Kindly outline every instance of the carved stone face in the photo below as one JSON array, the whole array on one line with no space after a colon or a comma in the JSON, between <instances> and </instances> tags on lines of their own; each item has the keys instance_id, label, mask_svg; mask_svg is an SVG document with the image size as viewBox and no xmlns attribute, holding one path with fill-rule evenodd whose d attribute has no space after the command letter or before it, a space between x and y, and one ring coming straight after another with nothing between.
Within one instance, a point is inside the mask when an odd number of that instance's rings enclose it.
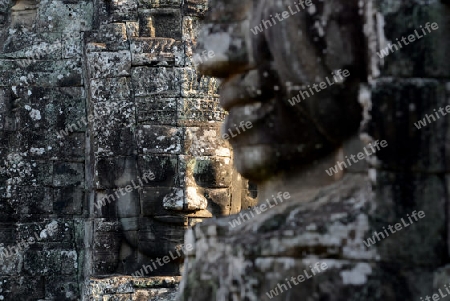
<instances>
[{"instance_id":1,"label":"carved stone face","mask_svg":"<svg viewBox=\"0 0 450 301\"><path fill-rule=\"evenodd\" d=\"M245 206L246 195L244 189L243 180L232 168L231 158L224 158L218 162L210 162L207 157L199 157L180 155L175 159L165 163L164 168L155 171L156 178L146 183L139 193L144 202L141 209L137 198L133 198L131 194L120 198L117 203L120 220L124 231L123 235L131 248L140 252L132 252L132 250L122 249L122 257L124 261L123 272L132 273L143 264L171 253L183 246L183 240L186 229L203 220L215 216L222 216L240 212L241 206ZM148 275L179 275L183 259L179 256L169 263L158 267Z\"/></svg>"},{"instance_id":2,"label":"carved stone face","mask_svg":"<svg viewBox=\"0 0 450 301\"><path fill-rule=\"evenodd\" d=\"M104 6L104 12L118 36L92 33L87 48L103 45L108 48L111 43L120 48L108 49L107 54L126 60L121 49L128 49L127 43L117 45L113 42L131 40L130 69L124 72L131 75L130 79L120 79L117 92L105 97L98 94L110 82L97 72L103 68L92 68L93 82L98 83L92 90L94 96L90 108L98 113L100 121L94 121L99 126L93 129L98 135L95 142L99 147L102 156L109 157L109 152L118 153L111 145L113 140L123 142L124 159L99 159L99 178L108 178L99 184L113 189L123 187L146 172L154 172L155 178L141 187L119 198L115 205L125 243L120 248L121 273L133 273L152 261L172 253L183 244L185 229L207 218L238 213L246 204L244 182L233 168L229 144L220 138L220 125L225 114L218 106L217 84L215 79L198 76L192 63L192 48L196 40L196 18L184 16L190 10L183 10L175 3L160 9L155 1L138 1L136 10L126 2L129 12L125 11L121 1L106 1L99 4ZM177 258L145 275L179 275L182 259ZM134 10L137 14L136 19L140 22L115 23L119 15L130 19ZM135 112L136 125L132 125L134 117L124 119L120 111ZM99 60L93 58L87 65L94 65ZM106 53L102 50L94 54L101 56ZM124 108L116 111L117 104ZM106 30L106 26L100 25L101 30ZM104 62L112 62L116 59L108 59ZM117 116L118 123L110 115ZM113 105L109 114L109 104ZM118 137L113 133L123 133Z\"/></svg>"},{"instance_id":3,"label":"carved stone face","mask_svg":"<svg viewBox=\"0 0 450 301\"><path fill-rule=\"evenodd\" d=\"M200 65L199 70L205 74L223 78L220 103L229 113L224 125L225 131L249 120L254 126L230 139L234 152L235 165L242 175L252 180L262 182L281 171L287 171L310 163L327 154L358 129L361 121L361 107L358 103L359 84L364 80L364 55L359 54L358 44L364 40L357 29L360 25L351 17L357 8L357 1L348 1L345 5L332 2L312 1L309 6L300 4L293 0L265 1L232 1L216 0L211 2L208 20L199 39L197 52L214 51L216 56ZM323 19L329 20L324 24Z\"/></svg>"}]
</instances>

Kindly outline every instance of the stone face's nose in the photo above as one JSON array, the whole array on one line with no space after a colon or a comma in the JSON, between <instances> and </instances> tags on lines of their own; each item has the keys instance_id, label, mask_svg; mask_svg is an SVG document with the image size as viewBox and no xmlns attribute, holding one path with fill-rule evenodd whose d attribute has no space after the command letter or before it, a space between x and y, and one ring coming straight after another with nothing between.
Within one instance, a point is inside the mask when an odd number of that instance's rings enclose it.
<instances>
[{"instance_id":1,"label":"stone face's nose","mask_svg":"<svg viewBox=\"0 0 450 301\"><path fill-rule=\"evenodd\" d=\"M188 159L181 156L183 163L184 167L179 174L178 183L181 188L173 188L171 192L163 198L163 206L166 210L183 211L192 211L203 210L207 208L208 202L206 198L199 192L199 188L194 178L195 158Z\"/></svg>"},{"instance_id":2,"label":"stone face's nose","mask_svg":"<svg viewBox=\"0 0 450 301\"><path fill-rule=\"evenodd\" d=\"M163 205L166 210L183 211L192 211L203 210L207 208L207 201L205 197L199 194L196 187L192 187L180 188L174 188L171 193L165 196L163 201Z\"/></svg>"},{"instance_id":3,"label":"stone face's nose","mask_svg":"<svg viewBox=\"0 0 450 301\"><path fill-rule=\"evenodd\" d=\"M202 74L220 78L226 78L233 74L241 73L246 70L251 69L252 61L248 47L249 35L250 32L249 27L250 12L252 5L252 1L248 0L212 0L210 4L210 8L203 26L199 34L198 43L195 50L194 61L197 65L197 68Z\"/></svg>"}]
</instances>

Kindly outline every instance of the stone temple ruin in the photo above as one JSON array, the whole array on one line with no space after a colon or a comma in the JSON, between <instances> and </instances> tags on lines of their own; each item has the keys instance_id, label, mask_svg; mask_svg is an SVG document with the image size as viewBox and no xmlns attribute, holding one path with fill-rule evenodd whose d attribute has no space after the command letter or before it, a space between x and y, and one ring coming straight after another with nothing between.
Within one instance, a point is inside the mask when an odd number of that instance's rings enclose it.
<instances>
[{"instance_id":1,"label":"stone temple ruin","mask_svg":"<svg viewBox=\"0 0 450 301\"><path fill-rule=\"evenodd\" d=\"M77 0L0 0L0 300L190 301L343 300L444 300L450 293L448 139L450 104L450 1L431 0Z\"/></svg>"},{"instance_id":2,"label":"stone temple ruin","mask_svg":"<svg viewBox=\"0 0 450 301\"><path fill-rule=\"evenodd\" d=\"M185 230L206 218L236 213L255 204L255 190L233 169L232 152L228 142L220 138L220 129L225 113L218 105L218 80L196 74L193 58L198 26L207 8L205 1L0 1L0 42L1 182L0 239L2 256L0 260L0 300L80 300L91 296L94 301L128 297L134 300L146 300L152 296L172 294L179 280L184 254L183 238ZM117 274L124 277L104 278ZM169 263L164 256L171 254Z\"/></svg>"}]
</instances>

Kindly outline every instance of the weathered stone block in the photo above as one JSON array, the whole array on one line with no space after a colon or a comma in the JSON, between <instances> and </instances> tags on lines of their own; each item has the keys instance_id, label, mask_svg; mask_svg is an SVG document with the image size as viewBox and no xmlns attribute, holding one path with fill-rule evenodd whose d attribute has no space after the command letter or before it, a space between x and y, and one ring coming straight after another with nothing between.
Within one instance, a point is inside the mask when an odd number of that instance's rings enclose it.
<instances>
[{"instance_id":1,"label":"weathered stone block","mask_svg":"<svg viewBox=\"0 0 450 301\"><path fill-rule=\"evenodd\" d=\"M213 98L180 98L177 105L178 123L181 126L201 126L207 123L220 122L224 121L225 117L228 114L222 109L219 106L218 100Z\"/></svg>"},{"instance_id":2,"label":"weathered stone block","mask_svg":"<svg viewBox=\"0 0 450 301\"><path fill-rule=\"evenodd\" d=\"M118 232L120 229L120 225L118 221L116 220L112 220L103 218L99 218L94 220L94 226L93 230L96 232Z\"/></svg>"},{"instance_id":3,"label":"weathered stone block","mask_svg":"<svg viewBox=\"0 0 450 301\"><path fill-rule=\"evenodd\" d=\"M13 249L17 244L6 244L0 248L0 254L2 254L0 257L0 273L3 275L20 275L23 271L23 256L22 252L16 253L15 249ZM1 287L1 280L0 282L0 289ZM0 296L1 294L3 292L0 292Z\"/></svg>"},{"instance_id":4,"label":"weathered stone block","mask_svg":"<svg viewBox=\"0 0 450 301\"><path fill-rule=\"evenodd\" d=\"M115 232L97 232L94 236L93 246L94 250L94 254L98 255L111 254L116 254L120 247L120 234ZM98 257L98 260L102 258Z\"/></svg>"},{"instance_id":5,"label":"weathered stone block","mask_svg":"<svg viewBox=\"0 0 450 301\"><path fill-rule=\"evenodd\" d=\"M103 157L109 157L114 155L121 156L128 156L133 155L136 151L136 143L134 139L135 138L133 130L120 124L104 123L103 127L98 126L96 132L95 131L94 150L96 156Z\"/></svg>"},{"instance_id":6,"label":"weathered stone block","mask_svg":"<svg viewBox=\"0 0 450 301\"><path fill-rule=\"evenodd\" d=\"M118 251L117 251L109 253L109 252L104 253L96 252L95 251L94 255L97 259L93 264L92 274L95 275L101 275L114 274L117 269L117 263L119 259L118 254L117 256ZM110 238L113 239L115 238ZM116 254L111 254L114 253Z\"/></svg>"},{"instance_id":7,"label":"weathered stone block","mask_svg":"<svg viewBox=\"0 0 450 301\"><path fill-rule=\"evenodd\" d=\"M50 158L55 158L57 151L57 147L58 147L55 143L55 137L52 132L44 132L41 130L38 132L34 132L24 131L21 136L17 139L18 144L14 150L23 155L23 160L50 160ZM20 167L25 168L24 164L19 166Z\"/></svg>"},{"instance_id":8,"label":"weathered stone block","mask_svg":"<svg viewBox=\"0 0 450 301\"><path fill-rule=\"evenodd\" d=\"M172 68L160 67L156 68L142 67L137 67L132 69L132 80L133 86L135 90L135 96L146 96L158 94L158 95L168 97L175 97L180 96L180 79L179 75L176 70Z\"/></svg>"},{"instance_id":9,"label":"weathered stone block","mask_svg":"<svg viewBox=\"0 0 450 301\"><path fill-rule=\"evenodd\" d=\"M124 187L128 185L132 185L134 186L139 185L137 172L136 157L115 157L113 158L98 158L96 161L96 166L95 166L97 177L96 185L98 189ZM134 183L133 185L132 180Z\"/></svg>"},{"instance_id":10,"label":"weathered stone block","mask_svg":"<svg viewBox=\"0 0 450 301\"><path fill-rule=\"evenodd\" d=\"M130 100L131 96L131 83L129 77L119 77L117 78L103 78L95 79L91 80L91 87L90 85L91 93L91 98L93 102L114 102L124 100Z\"/></svg>"},{"instance_id":11,"label":"weathered stone block","mask_svg":"<svg viewBox=\"0 0 450 301\"><path fill-rule=\"evenodd\" d=\"M10 77L14 74L13 70L19 66L14 60L8 59L0 59L0 86L5 87L10 87Z\"/></svg>"},{"instance_id":12,"label":"weathered stone block","mask_svg":"<svg viewBox=\"0 0 450 301\"><path fill-rule=\"evenodd\" d=\"M9 184L16 185L45 185L49 186L52 185L53 166L52 162L44 161L46 162L31 160L21 160L20 164L8 166L7 170L9 174Z\"/></svg>"},{"instance_id":13,"label":"weathered stone block","mask_svg":"<svg viewBox=\"0 0 450 301\"><path fill-rule=\"evenodd\" d=\"M163 65L182 66L184 63L184 46L182 42L167 38L138 38L131 40L131 45L132 63L134 66L141 65Z\"/></svg>"},{"instance_id":14,"label":"weathered stone block","mask_svg":"<svg viewBox=\"0 0 450 301\"><path fill-rule=\"evenodd\" d=\"M83 52L82 45L82 34L79 32L68 32L62 34L62 58L67 59L72 58L81 57Z\"/></svg>"},{"instance_id":15,"label":"weathered stone block","mask_svg":"<svg viewBox=\"0 0 450 301\"><path fill-rule=\"evenodd\" d=\"M48 214L53 212L53 192L51 188L45 187L34 187L27 186L23 187L17 187L13 196L13 198L19 202L18 204L20 209L20 214Z\"/></svg>"},{"instance_id":16,"label":"weathered stone block","mask_svg":"<svg viewBox=\"0 0 450 301\"><path fill-rule=\"evenodd\" d=\"M15 229L15 225L14 227L13 223L6 223L9 221L5 220L4 220L2 224L0 224L0 240L4 245L7 244L14 243L15 241L16 234Z\"/></svg>"},{"instance_id":17,"label":"weathered stone block","mask_svg":"<svg viewBox=\"0 0 450 301\"><path fill-rule=\"evenodd\" d=\"M18 203L16 200L12 200L9 198L0 197L0 220L4 223L11 223L11 225L18 221L20 216L19 211L19 209L16 204ZM4 184L3 189L0 189L0 195L5 196L7 187ZM0 241L7 242L7 240L0 240Z\"/></svg>"},{"instance_id":18,"label":"weathered stone block","mask_svg":"<svg viewBox=\"0 0 450 301\"><path fill-rule=\"evenodd\" d=\"M77 60L49 61L37 61L26 68L22 68L16 69L18 65L14 66L7 61L0 60L0 78L2 83L9 86L28 86L51 87L57 87L82 86L82 74L81 61Z\"/></svg>"},{"instance_id":19,"label":"weathered stone block","mask_svg":"<svg viewBox=\"0 0 450 301\"><path fill-rule=\"evenodd\" d=\"M127 34L127 36L129 40L133 38L135 38L139 36L139 22L131 21L129 22L125 22L126 26Z\"/></svg>"},{"instance_id":20,"label":"weathered stone block","mask_svg":"<svg viewBox=\"0 0 450 301\"><path fill-rule=\"evenodd\" d=\"M96 278L91 278L89 282L88 292L93 301L104 301L104 298L132 298L126 300L137 301L145 301L149 300L158 301L174 301L178 286L181 277L177 276L173 277L140 277L119 276L115 277L111 277L98 279ZM113 300L123 300L121 299L110 299Z\"/></svg>"},{"instance_id":21,"label":"weathered stone block","mask_svg":"<svg viewBox=\"0 0 450 301\"><path fill-rule=\"evenodd\" d=\"M158 126L144 125L139 128L137 132L137 140L138 148L142 150L143 154L157 153L164 154L180 154L182 151L182 145L183 129L179 128L172 127L166 126Z\"/></svg>"},{"instance_id":22,"label":"weathered stone block","mask_svg":"<svg viewBox=\"0 0 450 301\"><path fill-rule=\"evenodd\" d=\"M86 53L97 52L109 52L124 51L129 50L129 30L132 30L132 28L127 28L127 25L123 23L109 23L105 24L101 24L99 30L87 32L83 34ZM127 22L133 24L136 22Z\"/></svg>"},{"instance_id":23,"label":"weathered stone block","mask_svg":"<svg viewBox=\"0 0 450 301\"><path fill-rule=\"evenodd\" d=\"M127 100L101 102L93 104L93 110L91 113L94 126L95 130L100 131L104 131L108 130L108 125L119 126L130 128L135 122L135 105L131 100L125 99Z\"/></svg>"},{"instance_id":24,"label":"weathered stone block","mask_svg":"<svg viewBox=\"0 0 450 301\"><path fill-rule=\"evenodd\" d=\"M80 3L75 4L65 3L62 1L41 1L39 6L38 27L40 32L62 32L66 33L71 32L78 32L90 30L92 26L93 8L93 2L87 1L83 1Z\"/></svg>"},{"instance_id":25,"label":"weathered stone block","mask_svg":"<svg viewBox=\"0 0 450 301\"><path fill-rule=\"evenodd\" d=\"M33 249L37 245L41 246L49 242L71 242L73 238L73 223L71 220L59 219L55 219L51 220L47 218L45 219L40 218L38 222L20 224L18 227L18 231L17 242L20 242L22 239L26 241L30 238L34 238L35 244L31 245Z\"/></svg>"},{"instance_id":26,"label":"weathered stone block","mask_svg":"<svg viewBox=\"0 0 450 301\"><path fill-rule=\"evenodd\" d=\"M56 274L61 274L61 268L62 262L61 255L61 251L59 250L39 251L29 250L25 252L24 263L24 270L28 273L34 276L38 276Z\"/></svg>"},{"instance_id":27,"label":"weathered stone block","mask_svg":"<svg viewBox=\"0 0 450 301\"><path fill-rule=\"evenodd\" d=\"M112 23L108 24L105 24L100 27L98 36L99 40L93 42L97 42L105 43L106 49L112 52L125 50L129 50L129 40L128 40L126 24L122 23Z\"/></svg>"},{"instance_id":28,"label":"weathered stone block","mask_svg":"<svg viewBox=\"0 0 450 301\"><path fill-rule=\"evenodd\" d=\"M57 187L70 186L80 187L84 187L84 163L75 163L59 162L55 162L54 164L53 181L53 185Z\"/></svg>"},{"instance_id":29,"label":"weathered stone block","mask_svg":"<svg viewBox=\"0 0 450 301\"><path fill-rule=\"evenodd\" d=\"M180 9L164 8L160 8L156 9L139 9L139 20L140 36L145 37L158 37L171 38L177 40L181 40L181 14Z\"/></svg>"},{"instance_id":30,"label":"weathered stone block","mask_svg":"<svg viewBox=\"0 0 450 301\"><path fill-rule=\"evenodd\" d=\"M71 301L75 300L80 293L79 290L79 286L77 280L75 276L70 276L52 275L46 277L46 298L51 299L65 301Z\"/></svg>"},{"instance_id":31,"label":"weathered stone block","mask_svg":"<svg viewBox=\"0 0 450 301\"><path fill-rule=\"evenodd\" d=\"M104 295L103 297L103 301L133 301L132 299L132 295L130 294L116 294L112 295Z\"/></svg>"},{"instance_id":32,"label":"weathered stone block","mask_svg":"<svg viewBox=\"0 0 450 301\"><path fill-rule=\"evenodd\" d=\"M184 141L185 145L184 146L187 155L196 156L210 156L227 157L231 157L231 152L230 147L227 141L221 138L221 129L217 126L211 127L207 127L190 127L186 128L185 132Z\"/></svg>"},{"instance_id":33,"label":"weathered stone block","mask_svg":"<svg viewBox=\"0 0 450 301\"><path fill-rule=\"evenodd\" d=\"M138 122L145 124L166 125L170 125L175 126L177 123L177 98L167 98L156 96L150 96L146 97L136 97L137 114Z\"/></svg>"},{"instance_id":34,"label":"weathered stone block","mask_svg":"<svg viewBox=\"0 0 450 301\"><path fill-rule=\"evenodd\" d=\"M176 98L166 98L155 95L154 96L140 97L138 99L139 104L141 109L145 111L175 111L177 105Z\"/></svg>"},{"instance_id":35,"label":"weathered stone block","mask_svg":"<svg viewBox=\"0 0 450 301\"><path fill-rule=\"evenodd\" d=\"M185 51L185 65L183 66L190 67L196 67L196 62L194 62L193 58L197 41L197 33L200 29L201 25L201 20L196 17L187 17L183 17L182 30L182 39L184 43Z\"/></svg>"},{"instance_id":36,"label":"weathered stone block","mask_svg":"<svg viewBox=\"0 0 450 301\"><path fill-rule=\"evenodd\" d=\"M16 277L0 277L0 295L4 297L4 300L39 300L45 298L45 281L44 277L36 276L20 276Z\"/></svg>"},{"instance_id":37,"label":"weathered stone block","mask_svg":"<svg viewBox=\"0 0 450 301\"><path fill-rule=\"evenodd\" d=\"M87 65L89 72L91 78L99 78L118 77L129 76L131 67L131 55L129 51L119 51L115 52L93 52L87 53Z\"/></svg>"},{"instance_id":38,"label":"weathered stone block","mask_svg":"<svg viewBox=\"0 0 450 301\"><path fill-rule=\"evenodd\" d=\"M85 133L71 133L70 135L66 136L58 141L56 148L56 156L54 157L58 160L71 160L77 162L83 162L85 159L85 148L86 144Z\"/></svg>"},{"instance_id":39,"label":"weathered stone block","mask_svg":"<svg viewBox=\"0 0 450 301\"><path fill-rule=\"evenodd\" d=\"M169 187L173 185L175 179L178 162L178 156L172 155L155 155L150 155L139 156L138 163L139 177L143 177L144 174L150 172L154 174L154 179L148 179L148 181L144 181L143 186L154 186Z\"/></svg>"},{"instance_id":40,"label":"weathered stone block","mask_svg":"<svg viewBox=\"0 0 450 301\"><path fill-rule=\"evenodd\" d=\"M7 58L18 59L18 62L22 68L25 68L39 60L61 60L62 56L62 34L57 32L47 33L44 33L37 34L29 34L27 43L21 43L17 40L14 41L10 40L7 47L9 51L5 53L0 54L0 58ZM14 36L9 37L13 38Z\"/></svg>"},{"instance_id":41,"label":"weathered stone block","mask_svg":"<svg viewBox=\"0 0 450 301\"><path fill-rule=\"evenodd\" d=\"M193 16L197 16L204 17L204 16L208 9L208 0L186 0L183 7L184 9L184 14L186 15Z\"/></svg>"},{"instance_id":42,"label":"weathered stone block","mask_svg":"<svg viewBox=\"0 0 450 301\"><path fill-rule=\"evenodd\" d=\"M61 274L66 275L75 275L77 274L78 266L78 255L76 251L74 250L62 250L60 251L61 259Z\"/></svg>"},{"instance_id":43,"label":"weathered stone block","mask_svg":"<svg viewBox=\"0 0 450 301\"><path fill-rule=\"evenodd\" d=\"M95 152L100 156L123 155L127 156L133 154L134 154L136 142L134 137L135 109L134 103L127 101L121 101L117 102L109 102L95 103L93 112L90 114L95 117L93 122L94 130L94 138Z\"/></svg>"},{"instance_id":44,"label":"weathered stone block","mask_svg":"<svg viewBox=\"0 0 450 301\"><path fill-rule=\"evenodd\" d=\"M140 0L138 1L140 9L141 8L156 8L171 7L176 8L181 6L182 5L182 1L180 0Z\"/></svg>"},{"instance_id":45,"label":"weathered stone block","mask_svg":"<svg viewBox=\"0 0 450 301\"><path fill-rule=\"evenodd\" d=\"M174 301L177 295L177 293L176 289L162 288L158 289L142 290L138 290L134 295L133 293L131 301L140 301L153 300L158 301L158 300L162 301L165 300L170 301Z\"/></svg>"},{"instance_id":46,"label":"weathered stone block","mask_svg":"<svg viewBox=\"0 0 450 301\"><path fill-rule=\"evenodd\" d=\"M51 102L53 92L47 91L36 91L36 89L28 89L28 96L21 98L18 102L19 107L16 113L16 117L19 125L22 129L34 132L38 130L43 130L56 127L58 122L61 122L61 113L55 115L56 111L55 104ZM67 106L72 105L76 105L82 109L84 107L82 103L76 103L72 100L67 99L68 101ZM60 104L56 104L61 109L64 105ZM81 116L81 112L76 115ZM69 118L73 116L63 116ZM34 91L35 95L32 95Z\"/></svg>"},{"instance_id":47,"label":"weathered stone block","mask_svg":"<svg viewBox=\"0 0 450 301\"><path fill-rule=\"evenodd\" d=\"M53 89L50 97L51 101L46 105L45 112L45 117L51 125L59 130L78 132L84 132L87 125L87 121L85 117L86 107L86 98L83 89L80 87L66 87L55 90Z\"/></svg>"},{"instance_id":48,"label":"weathered stone block","mask_svg":"<svg viewBox=\"0 0 450 301\"><path fill-rule=\"evenodd\" d=\"M65 188L55 189L53 203L53 212L58 214L65 215L78 215L82 214L82 211L85 200L84 190L79 188L71 187L63 187Z\"/></svg>"},{"instance_id":49,"label":"weathered stone block","mask_svg":"<svg viewBox=\"0 0 450 301\"><path fill-rule=\"evenodd\" d=\"M4 44L2 53L13 53L20 50L24 48L24 45L32 45L38 33L30 32L31 22L34 22L34 18L33 14L37 11L32 9L30 11L31 14L23 18L24 23L29 23L27 24L22 24L25 26L17 26L16 31L14 35L9 35Z\"/></svg>"},{"instance_id":50,"label":"weathered stone block","mask_svg":"<svg viewBox=\"0 0 450 301\"><path fill-rule=\"evenodd\" d=\"M184 97L219 97L218 93L219 83L218 79L199 75L196 70L192 68L187 67L178 69L181 74L179 75L181 80L181 95Z\"/></svg>"},{"instance_id":51,"label":"weathered stone block","mask_svg":"<svg viewBox=\"0 0 450 301\"><path fill-rule=\"evenodd\" d=\"M114 0L109 3L104 4L107 12L106 16L106 20L110 22L136 21L138 20L138 2L134 0L130 0L122 1L118 0Z\"/></svg>"}]
</instances>

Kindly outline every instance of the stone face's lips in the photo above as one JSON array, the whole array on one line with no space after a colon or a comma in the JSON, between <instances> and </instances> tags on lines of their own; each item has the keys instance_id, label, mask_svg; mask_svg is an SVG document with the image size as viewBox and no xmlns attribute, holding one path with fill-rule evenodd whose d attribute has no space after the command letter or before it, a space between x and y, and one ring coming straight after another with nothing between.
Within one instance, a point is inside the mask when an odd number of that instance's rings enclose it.
<instances>
[{"instance_id":1,"label":"stone face's lips","mask_svg":"<svg viewBox=\"0 0 450 301\"><path fill-rule=\"evenodd\" d=\"M229 114L226 118L225 123L226 128L232 128L234 124L238 124L242 122L250 121L253 125L262 120L267 118L267 116L274 112L275 108L275 100L268 102L256 102L249 104L232 107Z\"/></svg>"},{"instance_id":2,"label":"stone face's lips","mask_svg":"<svg viewBox=\"0 0 450 301\"><path fill-rule=\"evenodd\" d=\"M220 104L226 111L230 111L232 107L239 106L259 102L261 101L262 95L261 89L259 88L259 84L258 75L256 70L252 70L244 74L240 74L230 77L222 83L221 87L220 96Z\"/></svg>"}]
</instances>

